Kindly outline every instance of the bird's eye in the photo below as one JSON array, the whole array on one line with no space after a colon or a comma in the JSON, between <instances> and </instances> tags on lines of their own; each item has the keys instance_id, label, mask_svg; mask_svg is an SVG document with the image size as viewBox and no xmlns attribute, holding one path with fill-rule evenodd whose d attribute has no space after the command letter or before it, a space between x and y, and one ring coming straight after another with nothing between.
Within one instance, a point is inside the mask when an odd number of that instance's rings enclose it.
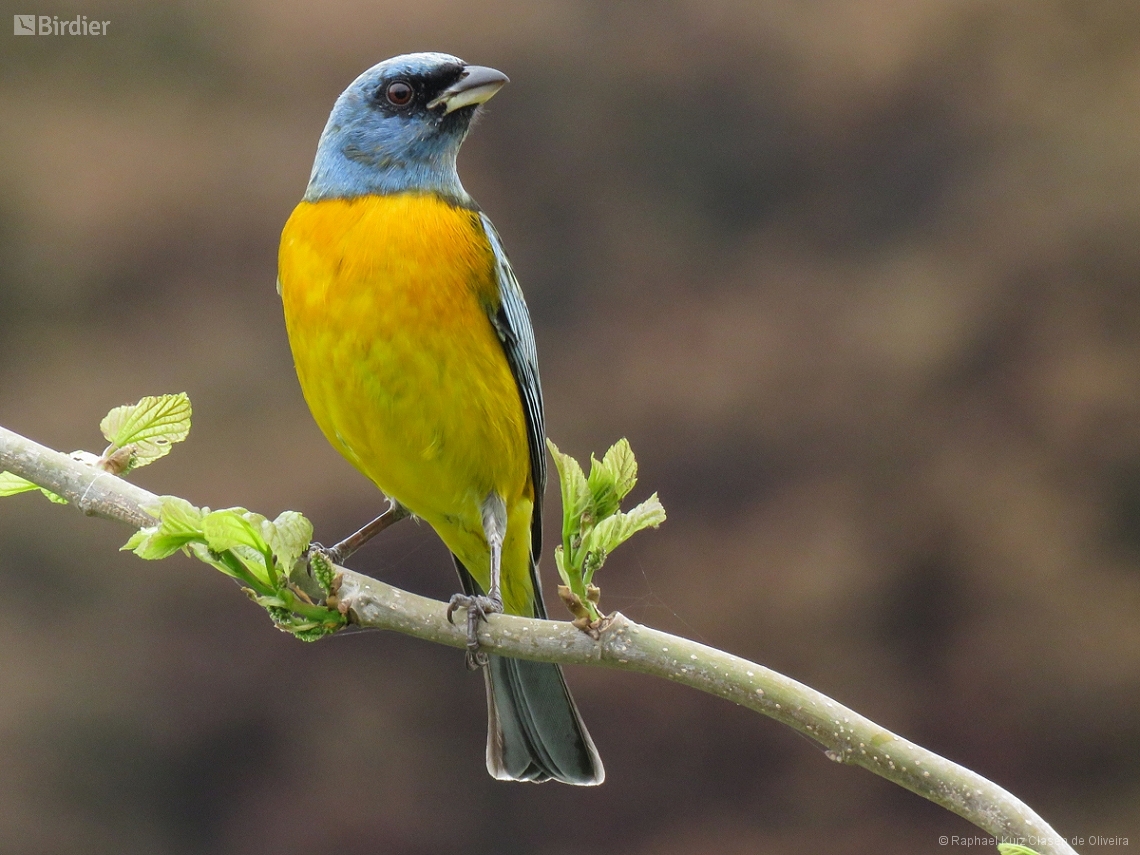
<instances>
[{"instance_id":1,"label":"bird's eye","mask_svg":"<svg viewBox=\"0 0 1140 855\"><path fill-rule=\"evenodd\" d=\"M385 96L389 103L397 107L407 106L411 102L414 95L414 90L412 86L404 81L395 81L387 86L385 92Z\"/></svg>"}]
</instances>

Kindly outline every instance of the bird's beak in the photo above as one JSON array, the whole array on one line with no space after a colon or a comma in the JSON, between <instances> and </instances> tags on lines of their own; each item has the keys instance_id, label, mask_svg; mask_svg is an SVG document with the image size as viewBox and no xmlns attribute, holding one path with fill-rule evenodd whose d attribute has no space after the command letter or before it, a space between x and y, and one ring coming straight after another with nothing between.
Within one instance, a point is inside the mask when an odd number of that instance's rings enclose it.
<instances>
[{"instance_id":1,"label":"bird's beak","mask_svg":"<svg viewBox=\"0 0 1140 855\"><path fill-rule=\"evenodd\" d=\"M427 108L433 110L442 105L444 116L463 107L482 104L489 100L510 79L500 71L488 67L474 66L466 66L459 80L443 92L435 99L428 103Z\"/></svg>"}]
</instances>

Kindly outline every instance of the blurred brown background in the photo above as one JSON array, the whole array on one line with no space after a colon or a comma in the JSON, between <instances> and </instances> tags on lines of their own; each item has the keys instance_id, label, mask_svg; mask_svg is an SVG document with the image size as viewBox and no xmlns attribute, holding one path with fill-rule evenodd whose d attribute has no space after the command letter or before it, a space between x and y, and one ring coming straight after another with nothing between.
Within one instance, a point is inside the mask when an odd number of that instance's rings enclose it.
<instances>
[{"instance_id":1,"label":"blurred brown background","mask_svg":"<svg viewBox=\"0 0 1140 855\"><path fill-rule=\"evenodd\" d=\"M603 605L773 666L1012 789L1066 834L1140 837L1140 13L1136 2L1038 0L565 2L102 3L25 4L9 11L111 20L106 38L0 37L0 423L61 449L100 449L97 422L110 407L152 393L187 390L196 408L191 439L136 480L203 505L304 510L330 543L381 508L377 492L324 444L296 388L274 286L276 239L307 178L316 141L335 96L366 66L407 50L443 49L512 76L463 150L461 175L500 229L530 302L540 348L551 438L579 457L628 435L643 467L637 498L658 489L671 517L661 531L637 536L602 572ZM590 668L569 677L608 767L601 789L498 784L485 774L483 680L464 671L461 654L388 634L354 634L306 646L282 634L220 574L181 558L154 565L115 551L130 533L25 495L0 505L0 851L7 853L559 853L946 852L937 836L973 833L968 824L864 771L832 764L808 741L756 715L670 684ZM356 558L358 569L442 598L457 587L447 556L427 528L404 523Z\"/></svg>"}]
</instances>

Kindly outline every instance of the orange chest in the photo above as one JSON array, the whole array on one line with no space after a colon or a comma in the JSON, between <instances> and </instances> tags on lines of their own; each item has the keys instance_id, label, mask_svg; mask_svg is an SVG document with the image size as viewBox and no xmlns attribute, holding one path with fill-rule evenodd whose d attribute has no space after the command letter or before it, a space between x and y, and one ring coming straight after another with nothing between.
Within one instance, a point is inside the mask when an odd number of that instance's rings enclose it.
<instances>
[{"instance_id":1,"label":"orange chest","mask_svg":"<svg viewBox=\"0 0 1140 855\"><path fill-rule=\"evenodd\" d=\"M279 280L291 348L302 390L316 421L332 444L388 494L440 529L441 520L470 516L463 525L481 532L479 504L492 489L511 501L528 491L530 480L526 422L516 382L489 316L498 308L496 261L478 214L425 196L394 196L300 204L284 228L279 261Z\"/></svg>"},{"instance_id":2,"label":"orange chest","mask_svg":"<svg viewBox=\"0 0 1140 855\"><path fill-rule=\"evenodd\" d=\"M395 334L409 328L441 332L456 325L467 325L477 319L485 326L488 312L497 308L498 298L493 256L477 212L457 207L435 197L405 194L299 204L283 230L279 265L282 296L287 319L302 319L320 325L331 323L343 332L374 336L388 331Z\"/></svg>"},{"instance_id":3,"label":"orange chest","mask_svg":"<svg viewBox=\"0 0 1140 855\"><path fill-rule=\"evenodd\" d=\"M289 338L302 390L315 419L329 441L382 490L433 526L448 546L485 585L489 577L489 559L482 524L482 503L492 491L503 497L510 512L507 564L517 571L518 587L507 586L509 607L524 610L529 602L529 528L533 494L526 416L507 357L489 317L498 309L497 263L478 214L429 197L405 195L300 204L283 230L279 261L279 280Z\"/></svg>"}]
</instances>

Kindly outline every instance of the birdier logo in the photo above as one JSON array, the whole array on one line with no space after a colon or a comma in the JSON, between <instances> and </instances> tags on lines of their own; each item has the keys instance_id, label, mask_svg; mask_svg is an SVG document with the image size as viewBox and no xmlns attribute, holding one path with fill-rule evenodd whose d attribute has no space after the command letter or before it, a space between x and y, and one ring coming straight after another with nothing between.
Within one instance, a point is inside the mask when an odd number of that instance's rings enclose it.
<instances>
[{"instance_id":1,"label":"birdier logo","mask_svg":"<svg viewBox=\"0 0 1140 855\"><path fill-rule=\"evenodd\" d=\"M73 19L61 19L57 16L43 15L25 15L15 14L14 19L14 35L95 36L107 35L110 21L90 20L84 15L78 15Z\"/></svg>"}]
</instances>

